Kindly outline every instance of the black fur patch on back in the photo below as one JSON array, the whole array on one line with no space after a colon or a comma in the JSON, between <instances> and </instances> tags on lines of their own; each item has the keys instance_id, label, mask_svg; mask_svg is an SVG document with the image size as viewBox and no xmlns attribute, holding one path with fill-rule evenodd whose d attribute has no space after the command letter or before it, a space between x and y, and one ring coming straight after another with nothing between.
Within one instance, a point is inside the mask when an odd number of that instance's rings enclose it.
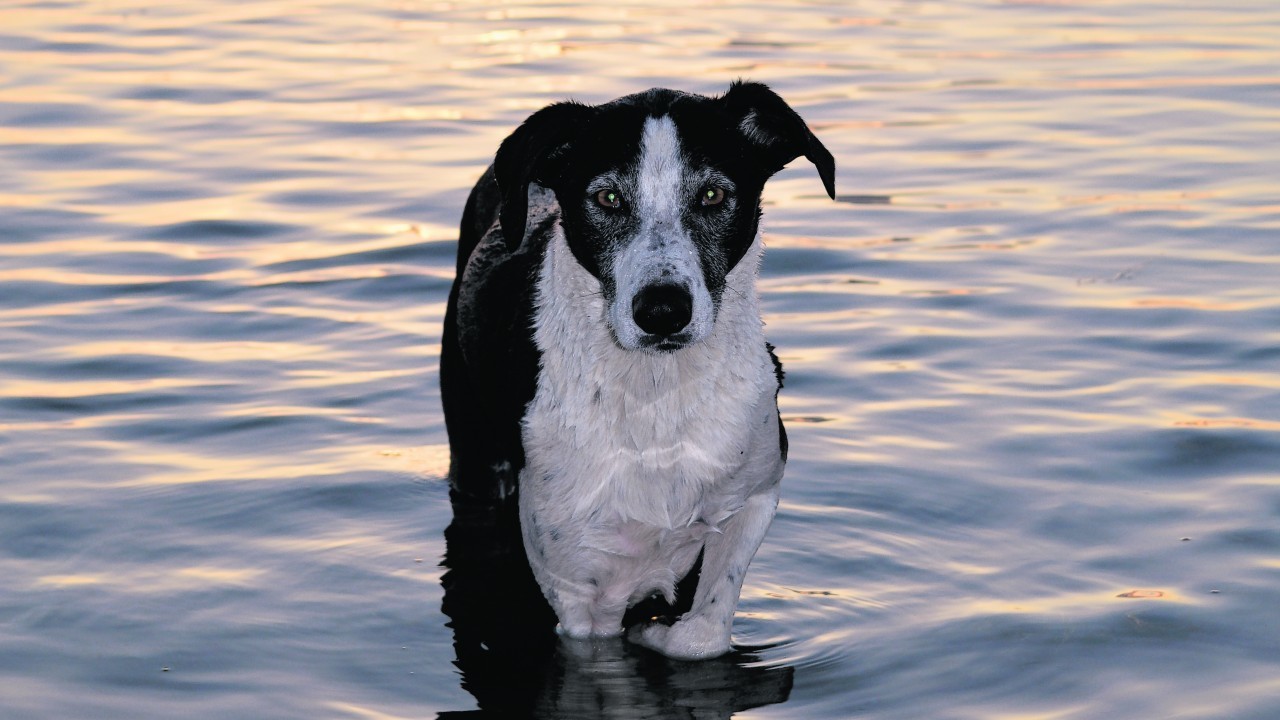
<instances>
[{"instance_id":1,"label":"black fur patch on back","mask_svg":"<svg viewBox=\"0 0 1280 720\"><path fill-rule=\"evenodd\" d=\"M766 348L773 363L779 390L783 387L784 383L785 373L781 362L775 352L775 347L770 343L766 342Z\"/></svg>"}]
</instances>

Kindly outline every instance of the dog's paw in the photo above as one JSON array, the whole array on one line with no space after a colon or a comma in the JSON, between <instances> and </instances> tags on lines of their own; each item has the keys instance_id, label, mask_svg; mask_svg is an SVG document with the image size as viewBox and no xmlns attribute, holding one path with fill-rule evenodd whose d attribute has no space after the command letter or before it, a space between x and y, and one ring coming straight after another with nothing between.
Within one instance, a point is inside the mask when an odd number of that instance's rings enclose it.
<instances>
[{"instance_id":1,"label":"dog's paw","mask_svg":"<svg viewBox=\"0 0 1280 720\"><path fill-rule=\"evenodd\" d=\"M730 632L726 625L714 619L703 616L683 618L670 627L656 622L637 627L629 634L629 638L636 643L654 650L672 658L684 660L696 660L713 658L724 654L730 650Z\"/></svg>"}]
</instances>

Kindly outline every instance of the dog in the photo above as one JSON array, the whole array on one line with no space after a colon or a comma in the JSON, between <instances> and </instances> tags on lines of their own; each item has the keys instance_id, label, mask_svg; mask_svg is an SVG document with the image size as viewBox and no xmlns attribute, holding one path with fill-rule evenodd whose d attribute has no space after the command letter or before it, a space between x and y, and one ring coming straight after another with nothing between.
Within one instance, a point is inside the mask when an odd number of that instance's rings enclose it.
<instances>
[{"instance_id":1,"label":"dog","mask_svg":"<svg viewBox=\"0 0 1280 720\"><path fill-rule=\"evenodd\" d=\"M764 336L756 283L762 251L760 198L766 180L801 155L815 165L828 196L835 198L833 157L789 104L763 84L738 81L717 98L656 88L596 106L564 101L536 111L506 138L466 202L460 229L456 278L448 300L440 359L441 391L451 450L451 494L500 502L518 498L520 532L532 573L559 621L558 632L573 638L618 636L628 607L656 594L673 603L677 581L701 562L691 607L671 625L650 621L628 630L629 638L675 659L711 658L729 651L731 626L746 570L774 517L789 443L776 404L783 368Z\"/></svg>"}]
</instances>

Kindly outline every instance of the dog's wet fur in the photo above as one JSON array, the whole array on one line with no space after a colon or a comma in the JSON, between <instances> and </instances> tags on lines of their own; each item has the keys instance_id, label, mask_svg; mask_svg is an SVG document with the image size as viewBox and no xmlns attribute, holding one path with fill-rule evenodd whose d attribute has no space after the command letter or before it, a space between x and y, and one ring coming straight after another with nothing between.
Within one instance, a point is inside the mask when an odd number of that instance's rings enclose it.
<instances>
[{"instance_id":1,"label":"dog's wet fur","mask_svg":"<svg viewBox=\"0 0 1280 720\"><path fill-rule=\"evenodd\" d=\"M728 651L732 620L745 572L773 517L788 446L775 401L782 379L781 367L765 340L755 284L762 252L760 194L767 179L801 155L815 165L829 195L834 196L834 159L787 103L762 84L738 82L719 98L655 89L596 106L559 102L533 114L505 140L467 202L461 225L457 274L447 307L441 361L442 393L452 452L451 480L456 498L518 503L521 536L533 575L558 618L561 634L575 638L619 635L628 608L656 594L674 603L677 585L701 557L701 572L687 610L674 624L644 623L629 637L672 657L710 658Z\"/></svg>"}]
</instances>

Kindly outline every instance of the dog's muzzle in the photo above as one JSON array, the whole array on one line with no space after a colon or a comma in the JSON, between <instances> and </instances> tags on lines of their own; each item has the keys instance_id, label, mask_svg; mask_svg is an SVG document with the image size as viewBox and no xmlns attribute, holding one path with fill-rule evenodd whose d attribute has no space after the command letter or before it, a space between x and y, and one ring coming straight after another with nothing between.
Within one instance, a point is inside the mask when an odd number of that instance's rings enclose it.
<instances>
[{"instance_id":1,"label":"dog's muzzle","mask_svg":"<svg viewBox=\"0 0 1280 720\"><path fill-rule=\"evenodd\" d=\"M673 284L657 284L644 287L632 299L632 317L638 327L649 336L644 344L657 346L660 350L674 349L683 345L687 339L677 335L690 323L692 317L693 299L689 291L681 286Z\"/></svg>"}]
</instances>

